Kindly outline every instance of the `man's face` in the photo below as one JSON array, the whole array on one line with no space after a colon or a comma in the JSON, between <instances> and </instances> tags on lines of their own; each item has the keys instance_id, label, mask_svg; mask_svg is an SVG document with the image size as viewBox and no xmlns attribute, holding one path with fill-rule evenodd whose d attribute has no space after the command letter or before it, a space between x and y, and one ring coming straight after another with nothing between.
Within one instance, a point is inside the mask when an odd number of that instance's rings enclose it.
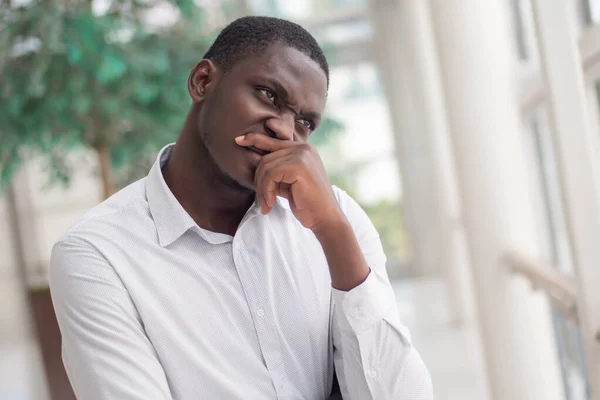
<instances>
[{"instance_id":1,"label":"man's face","mask_svg":"<svg viewBox=\"0 0 600 400\"><path fill-rule=\"evenodd\" d=\"M262 155L260 150L241 147L234 142L236 137L249 133L260 133L283 140L306 142L314 129L318 126L325 106L327 94L327 79L325 73L317 63L296 49L282 45L276 44L256 56L241 61L232 67L230 71L220 76L213 90L208 90L202 104L198 119L198 128L207 151L219 169L225 176L247 190L254 190L254 173Z\"/></svg>"}]
</instances>

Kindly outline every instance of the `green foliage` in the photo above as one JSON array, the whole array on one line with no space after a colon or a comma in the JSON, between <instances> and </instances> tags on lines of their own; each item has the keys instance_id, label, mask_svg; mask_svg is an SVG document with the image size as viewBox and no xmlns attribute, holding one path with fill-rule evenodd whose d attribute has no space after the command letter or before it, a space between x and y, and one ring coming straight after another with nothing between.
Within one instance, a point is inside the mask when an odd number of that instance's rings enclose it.
<instances>
[{"instance_id":1,"label":"green foliage","mask_svg":"<svg viewBox=\"0 0 600 400\"><path fill-rule=\"evenodd\" d=\"M112 164L118 169L134 162L149 152L154 152L164 143L175 140L190 103L186 88L189 71L205 52L209 38L202 34L205 24L203 11L195 7L193 0L174 0L181 17L173 26L158 31L144 24L141 17L149 2L132 2L114 1L107 12L101 15L94 14L90 2L47 0L16 7L0 3L0 110L0 185L7 182L30 152L41 153L47 157L49 176L67 182L71 173L65 159L70 150L79 146L95 148L106 146L112 149Z\"/></svg>"},{"instance_id":2,"label":"green foliage","mask_svg":"<svg viewBox=\"0 0 600 400\"><path fill-rule=\"evenodd\" d=\"M357 192L358 186L358 176L372 160L358 160L350 162L346 162L334 169L330 168L328 174L332 184L344 190L361 205L371 220L379 234L385 253L388 258L388 270L392 276L400 276L405 272L401 269L411 259L409 238L404 226L402 205L400 200L382 200L372 204L361 203ZM325 159L338 160L342 157L340 150L340 142L343 138L343 126L334 119L327 122L323 121L318 131L312 135L311 140ZM324 134L318 132L324 127Z\"/></svg>"},{"instance_id":3,"label":"green foliage","mask_svg":"<svg viewBox=\"0 0 600 400\"><path fill-rule=\"evenodd\" d=\"M318 148L330 145L334 139L342 133L344 128L342 124L338 121L329 117L325 116L321 122L318 128L310 137L310 143Z\"/></svg>"},{"instance_id":4,"label":"green foliage","mask_svg":"<svg viewBox=\"0 0 600 400\"><path fill-rule=\"evenodd\" d=\"M403 225L403 215L401 201L382 200L375 204L367 205L363 205L364 210L369 216L379 234L386 254L391 263L404 263L411 259L409 237Z\"/></svg>"}]
</instances>

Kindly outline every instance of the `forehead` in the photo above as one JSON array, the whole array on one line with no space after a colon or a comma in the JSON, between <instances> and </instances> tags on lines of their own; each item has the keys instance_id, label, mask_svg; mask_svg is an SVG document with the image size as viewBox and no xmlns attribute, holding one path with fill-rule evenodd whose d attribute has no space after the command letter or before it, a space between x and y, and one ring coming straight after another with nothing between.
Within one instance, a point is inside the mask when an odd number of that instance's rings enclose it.
<instances>
[{"instance_id":1,"label":"forehead","mask_svg":"<svg viewBox=\"0 0 600 400\"><path fill-rule=\"evenodd\" d=\"M327 96L327 78L322 68L313 60L309 56L294 48L280 44L276 44L269 47L259 55L255 57L250 57L236 64L230 72L242 79L275 79L288 91L290 102L303 103L320 112L324 109Z\"/></svg>"}]
</instances>

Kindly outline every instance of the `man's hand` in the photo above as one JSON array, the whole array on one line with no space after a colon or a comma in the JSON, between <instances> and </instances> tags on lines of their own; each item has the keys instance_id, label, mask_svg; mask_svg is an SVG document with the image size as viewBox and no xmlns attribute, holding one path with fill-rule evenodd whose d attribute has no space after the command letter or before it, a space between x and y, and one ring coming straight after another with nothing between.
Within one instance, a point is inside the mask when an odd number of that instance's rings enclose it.
<instances>
[{"instance_id":1,"label":"man's hand","mask_svg":"<svg viewBox=\"0 0 600 400\"><path fill-rule=\"evenodd\" d=\"M269 153L262 157L255 174L255 188L261 210L265 215L273 208L277 196L285 197L289 202L292 211L297 219L307 228L315 230L328 225L337 225L345 218L339 207L332 190L331 185L322 162L315 148L307 144L271 138L263 134L252 133L236 138L236 142L242 147L254 147Z\"/></svg>"},{"instance_id":2,"label":"man's hand","mask_svg":"<svg viewBox=\"0 0 600 400\"><path fill-rule=\"evenodd\" d=\"M327 259L333 287L339 290L348 291L365 281L370 271L362 253L352 228L339 206L319 155L313 147L307 144L274 139L262 134L252 133L235 139L240 146L257 148L270 153L263 156L255 173L255 187L261 210L265 214L271 210L276 201L276 195L288 199L292 212L304 227L311 229L320 243Z\"/></svg>"}]
</instances>

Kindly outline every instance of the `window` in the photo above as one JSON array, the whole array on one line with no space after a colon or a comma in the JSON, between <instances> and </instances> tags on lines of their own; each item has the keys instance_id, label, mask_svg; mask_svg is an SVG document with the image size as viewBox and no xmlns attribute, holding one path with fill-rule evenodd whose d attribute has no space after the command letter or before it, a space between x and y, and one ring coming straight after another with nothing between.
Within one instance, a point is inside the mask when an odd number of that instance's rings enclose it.
<instances>
[{"instance_id":1,"label":"window","mask_svg":"<svg viewBox=\"0 0 600 400\"><path fill-rule=\"evenodd\" d=\"M594 85L594 99L593 104L589 105L595 109L596 110L592 110L592 114L594 111L597 116L600 116L600 80L597 80ZM600 124L600 119L598 119L597 123ZM600 126L597 127L600 128Z\"/></svg>"},{"instance_id":2,"label":"window","mask_svg":"<svg viewBox=\"0 0 600 400\"><path fill-rule=\"evenodd\" d=\"M532 184L534 188L534 198L537 224L541 241L540 245L542 256L560 271L566 274L573 274L573 268L571 254L568 240L562 200L559 183L555 152L552 140L549 117L546 108L542 106L532 114L527 122L526 141L529 155ZM567 318L556 308L552 307L552 318L563 378L566 400L586 400L591 399L581 328Z\"/></svg>"},{"instance_id":3,"label":"window","mask_svg":"<svg viewBox=\"0 0 600 400\"><path fill-rule=\"evenodd\" d=\"M257 15L268 15L295 20L301 19L305 19L309 22L312 17L317 15L320 19L325 14L349 8L363 7L367 7L367 0L297 0L293 1L283 0L249 0L248 3Z\"/></svg>"},{"instance_id":4,"label":"window","mask_svg":"<svg viewBox=\"0 0 600 400\"><path fill-rule=\"evenodd\" d=\"M596 24L600 22L600 0L579 0L582 2L581 6L584 22L589 25Z\"/></svg>"},{"instance_id":5,"label":"window","mask_svg":"<svg viewBox=\"0 0 600 400\"><path fill-rule=\"evenodd\" d=\"M339 45L360 41L371 40L373 37L373 30L369 21L365 19L350 19L320 26L317 28L311 29L311 32L320 43Z\"/></svg>"},{"instance_id":6,"label":"window","mask_svg":"<svg viewBox=\"0 0 600 400\"><path fill-rule=\"evenodd\" d=\"M535 188L535 207L538 211L538 227L542 241L541 245L543 257L560 271L567 274L573 274L573 268L562 198L559 185L558 170L556 163L556 155L552 139L549 116L546 108L542 106L535 112L528 122L529 130L527 140L530 158L533 162L533 184Z\"/></svg>"},{"instance_id":7,"label":"window","mask_svg":"<svg viewBox=\"0 0 600 400\"><path fill-rule=\"evenodd\" d=\"M535 30L532 6L530 0L511 0L510 7L512 27L516 49L516 54L519 60L523 63L535 66L538 64L539 60L537 40Z\"/></svg>"},{"instance_id":8,"label":"window","mask_svg":"<svg viewBox=\"0 0 600 400\"><path fill-rule=\"evenodd\" d=\"M522 7L522 0L512 0L511 8L511 12L513 20L513 24L517 49L517 53L520 60L524 60L528 59L530 55L527 42L526 24L524 18Z\"/></svg>"}]
</instances>

